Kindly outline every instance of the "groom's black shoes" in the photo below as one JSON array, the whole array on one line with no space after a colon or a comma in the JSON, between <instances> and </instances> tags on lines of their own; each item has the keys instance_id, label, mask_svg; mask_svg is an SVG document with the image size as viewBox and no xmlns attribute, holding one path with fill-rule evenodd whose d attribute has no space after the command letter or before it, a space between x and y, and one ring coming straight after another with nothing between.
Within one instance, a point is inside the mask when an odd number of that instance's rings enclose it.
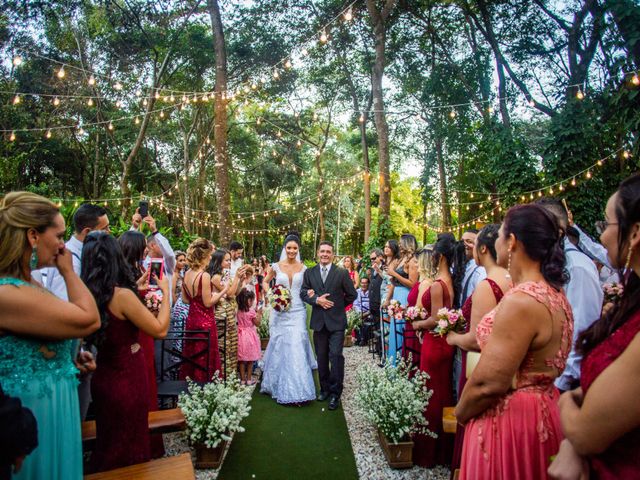
<instances>
[{"instance_id":1,"label":"groom's black shoes","mask_svg":"<svg viewBox=\"0 0 640 480\"><path fill-rule=\"evenodd\" d=\"M321 401L319 402L326 401L329 397L329 393L321 391L318 396L316 401Z\"/></svg>"},{"instance_id":2,"label":"groom's black shoes","mask_svg":"<svg viewBox=\"0 0 640 480\"><path fill-rule=\"evenodd\" d=\"M336 410L338 407L340 403L340 400L338 396L334 395L333 394L330 398L328 407L330 411L331 410Z\"/></svg>"}]
</instances>

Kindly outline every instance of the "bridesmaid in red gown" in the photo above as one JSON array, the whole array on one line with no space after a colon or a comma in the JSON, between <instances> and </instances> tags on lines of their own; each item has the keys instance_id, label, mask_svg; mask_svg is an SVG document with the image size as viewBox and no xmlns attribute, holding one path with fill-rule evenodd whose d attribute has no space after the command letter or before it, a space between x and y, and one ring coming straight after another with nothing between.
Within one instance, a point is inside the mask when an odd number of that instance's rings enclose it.
<instances>
[{"instance_id":1,"label":"bridesmaid in red gown","mask_svg":"<svg viewBox=\"0 0 640 480\"><path fill-rule=\"evenodd\" d=\"M562 289L567 280L564 252L557 222L554 216L538 204L513 206L507 213L495 244L499 264L507 268L514 285L493 310L483 317L477 328L476 337L481 349L481 357L466 385L455 411L458 422L466 425L460 479L475 479L516 478L526 480L546 478L551 456L556 454L562 437L557 400L559 396L553 382L563 371L571 348L573 320L570 306Z\"/></svg>"},{"instance_id":2,"label":"bridesmaid in red gown","mask_svg":"<svg viewBox=\"0 0 640 480\"><path fill-rule=\"evenodd\" d=\"M597 224L602 245L606 248L613 267L618 268L624 292L603 317L578 337L576 350L583 355L581 371L581 388L564 394L559 400L562 427L566 437L554 462L549 471L554 479L561 472L566 479L569 473L579 474L581 467L586 467L591 478L606 480L640 478L640 410L637 405L640 394L640 305L640 234L640 175L636 174L622 182L618 190L608 201L605 212L605 221ZM584 456L586 461L581 462L576 452Z\"/></svg>"},{"instance_id":3,"label":"bridesmaid in red gown","mask_svg":"<svg viewBox=\"0 0 640 480\"><path fill-rule=\"evenodd\" d=\"M197 382L209 382L216 372L220 372L221 362L219 350L217 329L214 312L214 306L226 291L212 293L210 274L205 271L211 259L213 252L213 246L207 239L199 238L192 242L187 251L187 262L190 268L185 275L182 292L183 302L189 304L189 311L186 322L186 330L207 330L210 343L208 355L209 361L207 366L206 353L193 359L201 368L185 363L181 366L180 375L182 379L188 377ZM203 342L185 342L183 348L183 354L190 359L203 349ZM206 334L192 334L196 336L206 338Z\"/></svg>"},{"instance_id":4,"label":"bridesmaid in red gown","mask_svg":"<svg viewBox=\"0 0 640 480\"><path fill-rule=\"evenodd\" d=\"M423 330L423 339L421 348L420 369L430 376L427 386L434 391L424 416L429 423L428 429L437 435L435 439L426 435L417 435L414 439L414 464L429 468L439 465L447 465L451 463L453 448L453 437L444 433L442 423L443 408L454 405L452 382L452 375L454 348L447 344L446 338L434 335L429 331L435 327L437 311L441 308L451 308L455 282L458 286L461 279L451 277L451 268L459 260L461 265L465 262L459 259L464 253L451 233L439 234L434 248L433 261L437 268L436 279L422 297L422 305L429 313L429 319L413 322L413 329ZM462 273L465 269L458 269Z\"/></svg>"},{"instance_id":5,"label":"bridesmaid in red gown","mask_svg":"<svg viewBox=\"0 0 640 480\"><path fill-rule=\"evenodd\" d=\"M485 268L488 277L479 283L471 296L467 299L462 308L462 314L467 321L465 334L450 332L447 336L447 341L450 345L459 347L462 351L462 365L460 379L458 386L458 392L462 392L466 383L467 351L480 351L476 338L476 329L482 317L491 311L501 300L505 292L509 290L511 282L507 270L497 264L497 256L495 248L495 243L498 236L500 225L496 224L491 224L484 227L477 235L473 254L476 264ZM452 475L459 468L461 463L464 434L464 427L458 424L455 439L453 459L451 466Z\"/></svg>"},{"instance_id":6,"label":"bridesmaid in red gown","mask_svg":"<svg viewBox=\"0 0 640 480\"><path fill-rule=\"evenodd\" d=\"M163 302L156 318L143 304L137 295L135 277L126 262L117 241L111 236L103 232L91 232L84 241L82 279L94 296L102 317L102 327L89 341L97 345L99 361L91 383L92 395L96 413L96 444L91 460L94 471L103 471L150 460L150 447L148 421L149 401L147 370L145 355L138 340L141 331L155 338L163 338L169 329L170 307L169 302ZM167 279L158 279L158 284L165 298L170 293Z\"/></svg>"}]
</instances>

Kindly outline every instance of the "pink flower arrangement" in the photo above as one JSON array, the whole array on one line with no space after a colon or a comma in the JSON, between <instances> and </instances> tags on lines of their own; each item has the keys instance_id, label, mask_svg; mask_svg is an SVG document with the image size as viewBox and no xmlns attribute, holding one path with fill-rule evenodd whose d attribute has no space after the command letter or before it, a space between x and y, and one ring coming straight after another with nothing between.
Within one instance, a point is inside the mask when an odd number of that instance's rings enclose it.
<instances>
[{"instance_id":1,"label":"pink flower arrangement","mask_svg":"<svg viewBox=\"0 0 640 480\"><path fill-rule=\"evenodd\" d=\"M411 306L406 309L404 313L404 317L406 321L411 322L428 319L428 315L428 311L424 308L415 306Z\"/></svg>"},{"instance_id":2,"label":"pink flower arrangement","mask_svg":"<svg viewBox=\"0 0 640 480\"><path fill-rule=\"evenodd\" d=\"M405 310L398 300L391 300L389 305L387 308L387 312L390 318L394 318L396 320L402 320L404 317L404 312Z\"/></svg>"},{"instance_id":3,"label":"pink flower arrangement","mask_svg":"<svg viewBox=\"0 0 640 480\"><path fill-rule=\"evenodd\" d=\"M145 294L144 301L146 306L150 311L155 312L159 311L162 301L162 293L157 290L151 290Z\"/></svg>"},{"instance_id":4,"label":"pink flower arrangement","mask_svg":"<svg viewBox=\"0 0 640 480\"><path fill-rule=\"evenodd\" d=\"M624 289L621 283L613 282L611 283L606 283L603 285L604 299L604 303L612 303L622 296Z\"/></svg>"},{"instance_id":5,"label":"pink flower arrangement","mask_svg":"<svg viewBox=\"0 0 640 480\"><path fill-rule=\"evenodd\" d=\"M437 324L433 331L434 335L445 336L452 331L460 333L465 331L466 321L460 310L453 309L441 308L437 313Z\"/></svg>"},{"instance_id":6,"label":"pink flower arrangement","mask_svg":"<svg viewBox=\"0 0 640 480\"><path fill-rule=\"evenodd\" d=\"M268 297L269 303L275 311L280 312L288 311L290 307L291 303L291 293L287 288L280 284L276 284L269 292Z\"/></svg>"}]
</instances>

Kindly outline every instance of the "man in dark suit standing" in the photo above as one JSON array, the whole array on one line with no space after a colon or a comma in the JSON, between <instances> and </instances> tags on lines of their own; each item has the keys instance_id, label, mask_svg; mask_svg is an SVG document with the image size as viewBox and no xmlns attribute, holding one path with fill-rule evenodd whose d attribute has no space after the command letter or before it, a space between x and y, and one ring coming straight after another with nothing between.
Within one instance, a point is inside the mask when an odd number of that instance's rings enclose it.
<instances>
[{"instance_id":1,"label":"man in dark suit standing","mask_svg":"<svg viewBox=\"0 0 640 480\"><path fill-rule=\"evenodd\" d=\"M313 338L318 364L318 371L321 389L317 401L324 401L329 399L329 410L335 410L338 406L343 388L344 370L343 344L347 322L345 307L354 302L357 297L357 293L346 269L340 268L332 264L334 255L333 247L330 242L322 241L317 252L319 264L312 268L305 271L302 288L300 293L302 300L312 306L311 327L314 332Z\"/></svg>"}]
</instances>

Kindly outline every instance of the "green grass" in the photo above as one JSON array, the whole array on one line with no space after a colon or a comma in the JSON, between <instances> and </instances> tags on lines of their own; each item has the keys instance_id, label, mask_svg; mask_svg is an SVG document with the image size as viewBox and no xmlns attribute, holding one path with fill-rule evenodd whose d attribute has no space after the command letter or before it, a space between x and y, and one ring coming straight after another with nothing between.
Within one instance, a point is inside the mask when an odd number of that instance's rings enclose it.
<instances>
[{"instance_id":1,"label":"green grass","mask_svg":"<svg viewBox=\"0 0 640 480\"><path fill-rule=\"evenodd\" d=\"M312 402L302 407L278 405L270 396L261 394L257 387L251 401L252 411L242 424L247 431L235 435L219 476L219 480L254 479L258 480L305 479L357 480L358 475L351 444L342 408L335 411L329 411L327 402Z\"/></svg>"},{"instance_id":2,"label":"green grass","mask_svg":"<svg viewBox=\"0 0 640 480\"><path fill-rule=\"evenodd\" d=\"M219 480L285 480L289 479L320 480L358 480L358 475L353 452L342 408L332 411L328 411L328 402L313 402L301 407L278 405L269 395L259 394L259 384L255 389L251 404L251 414L242 422L246 432L236 434L218 477Z\"/></svg>"}]
</instances>

